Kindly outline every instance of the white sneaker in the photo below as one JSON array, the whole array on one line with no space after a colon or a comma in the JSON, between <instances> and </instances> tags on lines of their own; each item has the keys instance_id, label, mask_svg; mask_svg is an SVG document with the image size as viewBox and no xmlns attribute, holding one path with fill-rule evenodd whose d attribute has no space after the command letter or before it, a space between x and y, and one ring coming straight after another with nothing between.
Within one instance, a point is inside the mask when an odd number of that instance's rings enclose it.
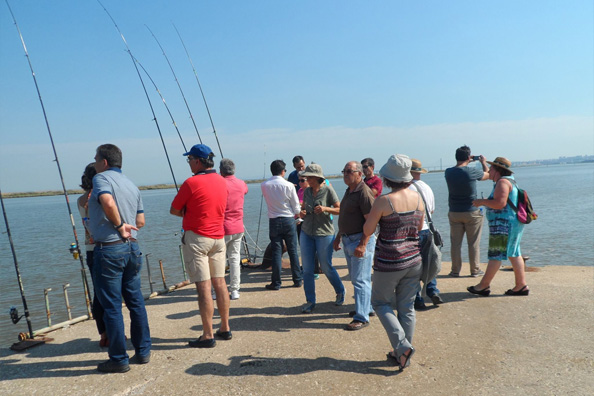
<instances>
[{"instance_id":1,"label":"white sneaker","mask_svg":"<svg viewBox=\"0 0 594 396\"><path fill-rule=\"evenodd\" d=\"M212 299L215 300L216 300L216 293L214 289L211 289Z\"/></svg>"},{"instance_id":2,"label":"white sneaker","mask_svg":"<svg viewBox=\"0 0 594 396\"><path fill-rule=\"evenodd\" d=\"M230 294L230 299L232 300L236 300L240 298L240 293L236 290L232 290Z\"/></svg>"}]
</instances>

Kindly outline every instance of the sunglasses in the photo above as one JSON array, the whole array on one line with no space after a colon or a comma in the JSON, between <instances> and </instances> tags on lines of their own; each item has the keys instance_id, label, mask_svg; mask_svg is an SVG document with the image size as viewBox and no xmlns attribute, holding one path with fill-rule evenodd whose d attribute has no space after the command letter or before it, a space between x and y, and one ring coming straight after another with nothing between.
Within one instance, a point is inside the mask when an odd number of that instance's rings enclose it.
<instances>
[{"instance_id":1,"label":"sunglasses","mask_svg":"<svg viewBox=\"0 0 594 396\"><path fill-rule=\"evenodd\" d=\"M344 174L350 174L357 173L358 171L350 169L347 169L340 171Z\"/></svg>"},{"instance_id":2,"label":"sunglasses","mask_svg":"<svg viewBox=\"0 0 594 396\"><path fill-rule=\"evenodd\" d=\"M371 166L367 165L362 165L362 168L365 169L369 168Z\"/></svg>"},{"instance_id":3,"label":"sunglasses","mask_svg":"<svg viewBox=\"0 0 594 396\"><path fill-rule=\"evenodd\" d=\"M308 181L305 179L299 179L299 182L302 183Z\"/></svg>"}]
</instances>

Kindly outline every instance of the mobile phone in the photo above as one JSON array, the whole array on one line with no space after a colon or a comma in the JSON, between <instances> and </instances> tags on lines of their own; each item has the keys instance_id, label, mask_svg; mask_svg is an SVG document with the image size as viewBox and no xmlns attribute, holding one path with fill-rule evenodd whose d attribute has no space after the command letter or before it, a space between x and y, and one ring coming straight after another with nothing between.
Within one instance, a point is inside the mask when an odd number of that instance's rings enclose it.
<instances>
[{"instance_id":1,"label":"mobile phone","mask_svg":"<svg viewBox=\"0 0 594 396\"><path fill-rule=\"evenodd\" d=\"M473 156L471 157L473 161L477 161L480 160L480 156Z\"/></svg>"}]
</instances>

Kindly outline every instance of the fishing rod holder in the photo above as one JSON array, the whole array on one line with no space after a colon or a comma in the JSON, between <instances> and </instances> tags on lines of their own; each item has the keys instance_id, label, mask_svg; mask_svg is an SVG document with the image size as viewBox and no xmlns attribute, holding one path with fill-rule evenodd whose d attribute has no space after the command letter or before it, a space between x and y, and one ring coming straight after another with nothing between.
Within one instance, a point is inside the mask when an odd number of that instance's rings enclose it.
<instances>
[{"instance_id":1,"label":"fishing rod holder","mask_svg":"<svg viewBox=\"0 0 594 396\"><path fill-rule=\"evenodd\" d=\"M53 289L49 288L45 288L44 291L44 295L46 310L47 318L47 322L49 328L51 325L51 315L49 299L49 292Z\"/></svg>"},{"instance_id":2,"label":"fishing rod holder","mask_svg":"<svg viewBox=\"0 0 594 396\"><path fill-rule=\"evenodd\" d=\"M68 320L72 320L71 309L71 305L70 307L67 289L70 285L71 284L67 283L63 285L63 290L66 308L67 310Z\"/></svg>"},{"instance_id":3,"label":"fishing rod holder","mask_svg":"<svg viewBox=\"0 0 594 396\"><path fill-rule=\"evenodd\" d=\"M159 260L160 271L161 273L163 284L163 290L168 290L166 283L166 281L163 264L162 260Z\"/></svg>"},{"instance_id":4,"label":"fishing rod holder","mask_svg":"<svg viewBox=\"0 0 594 396\"><path fill-rule=\"evenodd\" d=\"M151 296L154 292L153 286L154 282L152 280L149 262L149 257L151 253L149 253L145 255L146 261L146 265L148 274L149 288L150 286Z\"/></svg>"},{"instance_id":5,"label":"fishing rod holder","mask_svg":"<svg viewBox=\"0 0 594 396\"><path fill-rule=\"evenodd\" d=\"M188 278L185 265L182 246L180 243L179 248L180 256L182 269L183 271L184 281L188 281Z\"/></svg>"}]
</instances>

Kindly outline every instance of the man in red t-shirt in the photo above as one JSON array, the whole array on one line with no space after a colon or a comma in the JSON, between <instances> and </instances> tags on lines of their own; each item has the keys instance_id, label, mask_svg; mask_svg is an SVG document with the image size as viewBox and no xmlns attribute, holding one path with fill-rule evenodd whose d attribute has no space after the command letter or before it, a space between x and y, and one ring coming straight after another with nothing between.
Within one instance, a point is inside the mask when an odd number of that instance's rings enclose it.
<instances>
[{"instance_id":1,"label":"man in red t-shirt","mask_svg":"<svg viewBox=\"0 0 594 396\"><path fill-rule=\"evenodd\" d=\"M382 193L383 185L382 180L378 176L374 175L374 160L371 158L366 158L361 161L362 166L364 177L365 175L364 181L366 185L370 188L374 196L374 198L378 198Z\"/></svg>"},{"instance_id":2,"label":"man in red t-shirt","mask_svg":"<svg viewBox=\"0 0 594 396\"><path fill-rule=\"evenodd\" d=\"M194 175L185 181L171 204L170 213L183 218L184 235L182 239L184 262L191 282L195 282L198 295L199 308L203 326L203 334L197 340L188 342L190 347L209 348L216 346L215 335L228 341L232 336L229 324L229 297L225 281L225 272L226 252L224 238L224 221L227 198L227 186L225 180L212 169L214 165L212 150L207 145L199 144L192 147L190 151L184 154ZM212 320L214 311L211 287L214 287L218 309L221 319L220 329L213 335Z\"/></svg>"}]
</instances>

